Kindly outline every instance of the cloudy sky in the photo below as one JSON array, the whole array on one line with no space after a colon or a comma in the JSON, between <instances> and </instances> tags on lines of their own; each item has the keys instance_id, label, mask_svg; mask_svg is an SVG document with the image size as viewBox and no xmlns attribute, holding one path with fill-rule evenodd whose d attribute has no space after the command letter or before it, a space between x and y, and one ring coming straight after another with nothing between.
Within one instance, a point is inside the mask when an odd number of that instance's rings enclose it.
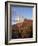
<instances>
[{"instance_id":1,"label":"cloudy sky","mask_svg":"<svg viewBox=\"0 0 38 46\"><path fill-rule=\"evenodd\" d=\"M14 20L16 16L23 16L23 17L28 19L32 19L32 8L31 7L27 7L15 6L11 6L11 16L12 20Z\"/></svg>"}]
</instances>

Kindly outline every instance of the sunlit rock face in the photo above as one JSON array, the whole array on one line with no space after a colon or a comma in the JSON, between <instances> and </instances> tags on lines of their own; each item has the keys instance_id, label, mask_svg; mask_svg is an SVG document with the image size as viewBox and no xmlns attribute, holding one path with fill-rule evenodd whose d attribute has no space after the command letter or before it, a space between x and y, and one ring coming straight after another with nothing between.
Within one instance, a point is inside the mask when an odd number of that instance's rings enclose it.
<instances>
[{"instance_id":1,"label":"sunlit rock face","mask_svg":"<svg viewBox=\"0 0 38 46\"><path fill-rule=\"evenodd\" d=\"M23 16L15 16L14 19L12 19L11 23L13 24L11 25L23 22L24 20Z\"/></svg>"},{"instance_id":2,"label":"sunlit rock face","mask_svg":"<svg viewBox=\"0 0 38 46\"><path fill-rule=\"evenodd\" d=\"M14 38L13 35L14 35L13 32L16 32L15 37L18 38L32 38L33 37L32 33L33 35L33 30L32 25L33 21L32 20L24 19L25 20L21 23L19 23L12 25L12 35L13 33L12 38ZM16 37L17 36L19 37Z\"/></svg>"}]
</instances>

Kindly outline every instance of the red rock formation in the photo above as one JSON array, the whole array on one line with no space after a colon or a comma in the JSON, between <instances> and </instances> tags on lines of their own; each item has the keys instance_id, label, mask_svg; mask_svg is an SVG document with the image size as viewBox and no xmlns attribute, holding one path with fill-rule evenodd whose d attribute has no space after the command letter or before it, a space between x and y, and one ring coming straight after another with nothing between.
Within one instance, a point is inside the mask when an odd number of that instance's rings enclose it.
<instances>
[{"instance_id":1,"label":"red rock formation","mask_svg":"<svg viewBox=\"0 0 38 46\"><path fill-rule=\"evenodd\" d=\"M31 20L29 20L25 19L24 22L20 23L16 23L18 24L12 26L12 30L13 28L12 32L14 29L17 33L17 30L21 35L22 38L26 37L30 37L30 34L32 37L32 25L33 21Z\"/></svg>"}]
</instances>

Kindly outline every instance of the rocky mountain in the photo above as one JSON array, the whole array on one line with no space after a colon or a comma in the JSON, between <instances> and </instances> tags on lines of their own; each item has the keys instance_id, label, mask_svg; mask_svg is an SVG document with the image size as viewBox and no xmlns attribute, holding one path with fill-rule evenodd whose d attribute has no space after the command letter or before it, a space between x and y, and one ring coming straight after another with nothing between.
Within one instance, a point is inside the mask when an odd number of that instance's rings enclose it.
<instances>
[{"instance_id":1,"label":"rocky mountain","mask_svg":"<svg viewBox=\"0 0 38 46\"><path fill-rule=\"evenodd\" d=\"M15 32L19 34L18 35L20 34L19 38L27 38L32 37L32 33L33 29L32 31L32 25L33 21L32 20L24 19L25 20L21 23L18 23L14 25L12 25L12 32ZM17 36L16 38L18 38ZM12 34L13 34L14 33L12 33ZM13 36L12 35L12 37L13 37Z\"/></svg>"}]
</instances>

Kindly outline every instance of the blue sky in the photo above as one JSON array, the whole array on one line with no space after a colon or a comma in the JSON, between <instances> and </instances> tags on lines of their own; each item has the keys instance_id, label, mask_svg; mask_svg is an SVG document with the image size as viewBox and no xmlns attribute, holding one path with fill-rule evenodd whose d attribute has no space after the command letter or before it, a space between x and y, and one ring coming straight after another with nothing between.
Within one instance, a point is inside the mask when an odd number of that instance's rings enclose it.
<instances>
[{"instance_id":1,"label":"blue sky","mask_svg":"<svg viewBox=\"0 0 38 46\"><path fill-rule=\"evenodd\" d=\"M12 6L11 9L11 15L13 19L16 15L23 16L24 18L31 19L32 19L32 8L30 7L20 7L16 6L18 7Z\"/></svg>"}]
</instances>

